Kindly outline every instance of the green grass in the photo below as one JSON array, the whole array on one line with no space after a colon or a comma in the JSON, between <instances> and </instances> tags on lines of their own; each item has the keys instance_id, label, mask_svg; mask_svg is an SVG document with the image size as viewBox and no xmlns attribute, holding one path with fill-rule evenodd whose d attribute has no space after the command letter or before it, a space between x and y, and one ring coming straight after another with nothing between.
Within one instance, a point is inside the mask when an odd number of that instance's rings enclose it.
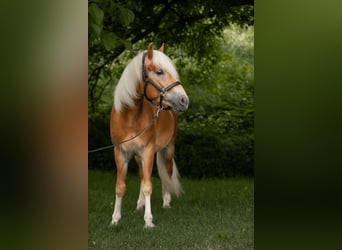
<instances>
[{"instance_id":1,"label":"green grass","mask_svg":"<svg viewBox=\"0 0 342 250\"><path fill-rule=\"evenodd\" d=\"M109 226L113 210L115 183L115 172L89 171L89 188L88 243L89 249L224 249L254 249L254 188L253 179L242 178L195 180L182 178L181 182L185 193L179 198L174 197L171 203L171 209L162 209L161 184L159 178L153 177L152 209L153 221L156 227L151 229L144 229L143 211L135 211L139 190L139 176L131 175L127 176L127 188L122 207L122 218L117 226Z\"/></svg>"}]
</instances>

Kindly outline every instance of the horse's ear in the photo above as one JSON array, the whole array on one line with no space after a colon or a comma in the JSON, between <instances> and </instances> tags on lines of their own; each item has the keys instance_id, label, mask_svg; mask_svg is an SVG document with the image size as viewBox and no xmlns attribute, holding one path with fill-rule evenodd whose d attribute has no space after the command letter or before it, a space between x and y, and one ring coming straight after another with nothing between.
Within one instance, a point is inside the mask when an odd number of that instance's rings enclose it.
<instances>
[{"instance_id":1,"label":"horse's ear","mask_svg":"<svg viewBox=\"0 0 342 250\"><path fill-rule=\"evenodd\" d=\"M152 60L153 56L153 43L151 42L148 46L147 56L149 60Z\"/></svg>"},{"instance_id":2,"label":"horse's ear","mask_svg":"<svg viewBox=\"0 0 342 250\"><path fill-rule=\"evenodd\" d=\"M161 47L159 49L160 52L163 52L164 50L164 43L162 43Z\"/></svg>"}]
</instances>

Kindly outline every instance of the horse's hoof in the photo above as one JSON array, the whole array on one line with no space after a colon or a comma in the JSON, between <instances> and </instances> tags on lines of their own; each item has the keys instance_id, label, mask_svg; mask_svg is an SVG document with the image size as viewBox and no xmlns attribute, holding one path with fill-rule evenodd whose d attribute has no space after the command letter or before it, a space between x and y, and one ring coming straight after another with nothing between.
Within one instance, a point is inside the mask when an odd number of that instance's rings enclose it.
<instances>
[{"instance_id":1,"label":"horse's hoof","mask_svg":"<svg viewBox=\"0 0 342 250\"><path fill-rule=\"evenodd\" d=\"M145 224L145 228L152 228L156 226L151 222L147 223L147 221Z\"/></svg>"},{"instance_id":2,"label":"horse's hoof","mask_svg":"<svg viewBox=\"0 0 342 250\"><path fill-rule=\"evenodd\" d=\"M122 217L114 217L116 218L112 218L112 220L110 224L111 226L115 225L114 226L118 225L118 223L121 218Z\"/></svg>"},{"instance_id":3,"label":"horse's hoof","mask_svg":"<svg viewBox=\"0 0 342 250\"><path fill-rule=\"evenodd\" d=\"M109 225L109 227L113 227L118 225L118 222L114 223L116 222L111 221Z\"/></svg>"}]
</instances>

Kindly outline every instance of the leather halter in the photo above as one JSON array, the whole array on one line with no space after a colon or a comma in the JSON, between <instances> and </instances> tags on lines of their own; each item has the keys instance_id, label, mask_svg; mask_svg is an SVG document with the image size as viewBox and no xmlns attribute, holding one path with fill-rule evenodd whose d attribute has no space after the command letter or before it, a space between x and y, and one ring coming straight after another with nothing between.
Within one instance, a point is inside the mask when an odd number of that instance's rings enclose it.
<instances>
[{"instance_id":1,"label":"leather halter","mask_svg":"<svg viewBox=\"0 0 342 250\"><path fill-rule=\"evenodd\" d=\"M145 60L146 52L144 52L142 58L142 75L144 83L144 95L147 100L153 105L158 107L158 109L163 110L168 110L172 108L170 107L163 108L163 104L162 104L164 97L168 91L178 85L183 85L181 82L177 81L174 82L165 88L161 88L158 84L153 81L152 79L148 78L147 72L145 64ZM158 104L157 106L153 101L152 99L147 96L147 86L149 83L156 89L160 92L159 106Z\"/></svg>"}]
</instances>

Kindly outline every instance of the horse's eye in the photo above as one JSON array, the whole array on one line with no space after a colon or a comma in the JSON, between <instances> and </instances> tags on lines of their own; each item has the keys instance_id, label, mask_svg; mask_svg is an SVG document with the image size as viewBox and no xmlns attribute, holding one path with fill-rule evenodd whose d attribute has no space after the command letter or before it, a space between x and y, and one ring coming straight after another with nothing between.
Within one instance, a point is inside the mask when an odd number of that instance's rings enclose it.
<instances>
[{"instance_id":1,"label":"horse's eye","mask_svg":"<svg viewBox=\"0 0 342 250\"><path fill-rule=\"evenodd\" d=\"M161 69L157 70L155 73L158 75L163 75L164 73L165 72Z\"/></svg>"}]
</instances>

